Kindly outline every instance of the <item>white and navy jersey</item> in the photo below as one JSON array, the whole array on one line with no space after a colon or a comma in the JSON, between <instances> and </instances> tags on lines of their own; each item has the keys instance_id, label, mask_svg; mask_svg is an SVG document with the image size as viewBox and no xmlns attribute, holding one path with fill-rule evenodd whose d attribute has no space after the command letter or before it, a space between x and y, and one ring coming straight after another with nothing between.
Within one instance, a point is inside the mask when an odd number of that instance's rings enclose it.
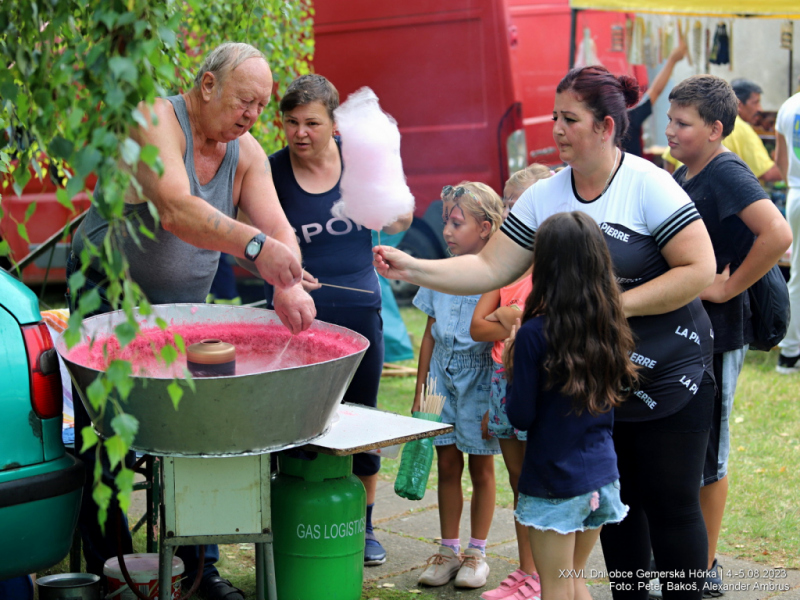
<instances>
[{"instance_id":1,"label":"white and navy jersey","mask_svg":"<svg viewBox=\"0 0 800 600\"><path fill-rule=\"evenodd\" d=\"M605 193L591 202L583 201L575 191L571 167L548 179L541 180L524 192L501 228L504 233L523 247L532 250L536 231L544 220L556 212L583 211L597 222L604 234L612 259L617 280L624 291L634 288L665 273L670 268L660 251L674 236L691 222L701 218L689 197L666 171L639 157L623 154L623 161ZM698 390L704 373L711 374L713 337L710 321L698 298L685 306L666 314L629 318L637 346L630 359L640 367L640 386L616 412L615 418L621 421L641 421L664 417L680 410Z\"/></svg>"}]
</instances>

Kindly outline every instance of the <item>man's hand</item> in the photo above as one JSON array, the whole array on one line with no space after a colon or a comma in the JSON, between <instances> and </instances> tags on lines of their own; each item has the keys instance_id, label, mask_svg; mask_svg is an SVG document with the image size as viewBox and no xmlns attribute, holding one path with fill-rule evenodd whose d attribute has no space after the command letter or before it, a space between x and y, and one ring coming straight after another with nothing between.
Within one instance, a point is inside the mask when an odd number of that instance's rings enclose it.
<instances>
[{"instance_id":1,"label":"man's hand","mask_svg":"<svg viewBox=\"0 0 800 600\"><path fill-rule=\"evenodd\" d=\"M724 303L731 299L728 294L725 285L730 277L730 265L727 265L722 273L715 275L714 282L700 293L700 299L714 303Z\"/></svg>"},{"instance_id":2,"label":"man's hand","mask_svg":"<svg viewBox=\"0 0 800 600\"><path fill-rule=\"evenodd\" d=\"M316 309L313 300L308 293L304 291L300 284L285 288L275 287L273 301L274 308L281 321L294 335L308 329L316 316Z\"/></svg>"},{"instance_id":3,"label":"man's hand","mask_svg":"<svg viewBox=\"0 0 800 600\"><path fill-rule=\"evenodd\" d=\"M281 242L268 236L255 264L261 277L277 289L293 287L302 280L302 267L295 253L287 246Z\"/></svg>"},{"instance_id":4,"label":"man's hand","mask_svg":"<svg viewBox=\"0 0 800 600\"><path fill-rule=\"evenodd\" d=\"M318 279L309 273L307 271L303 270L302 284L303 288L306 292L310 292L321 288L322 284L319 283Z\"/></svg>"}]
</instances>

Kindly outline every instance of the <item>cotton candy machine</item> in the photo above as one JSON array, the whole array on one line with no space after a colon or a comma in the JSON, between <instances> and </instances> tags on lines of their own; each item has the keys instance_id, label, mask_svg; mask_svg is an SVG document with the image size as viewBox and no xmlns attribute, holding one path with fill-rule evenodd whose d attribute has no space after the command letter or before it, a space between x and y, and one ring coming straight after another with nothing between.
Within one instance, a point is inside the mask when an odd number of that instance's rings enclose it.
<instances>
[{"instance_id":1,"label":"cotton candy machine","mask_svg":"<svg viewBox=\"0 0 800 600\"><path fill-rule=\"evenodd\" d=\"M119 326L124 335L126 316L120 311L85 319L81 343L68 351L61 337L55 347L68 366L96 429L104 437L114 435L110 420L116 415L109 403L101 416L85 398L87 389L104 370L118 379L119 358L133 364L132 388L126 400L119 400L124 411L138 418L140 426L132 447L142 452L160 456L159 588L168 590L172 581L172 547L180 545L253 542L256 550L256 598L277 600L270 484L272 472L269 453L302 445L314 452L326 453L349 465L351 454L450 431L453 427L339 403L369 344L365 337L341 327L315 321L307 331L292 337L273 311L235 306L174 304L154 306L152 316L136 315L142 333L122 350L114 334ZM168 390L188 371L206 373L230 364L234 356L227 344L235 346L235 374L192 378L196 391L182 383L184 394L176 411ZM356 567L344 575L352 587L354 600L361 595L361 570ZM178 357L169 367L156 357L166 354ZM353 527L354 542L363 545L363 531ZM171 349L176 333L181 337L177 348ZM356 556L356 566L363 568L361 557Z\"/></svg>"},{"instance_id":2,"label":"cotton candy machine","mask_svg":"<svg viewBox=\"0 0 800 600\"><path fill-rule=\"evenodd\" d=\"M68 351L61 337L56 344L57 350L65 361L80 390L85 390L107 366L106 357L127 359L134 364L133 389L121 408L139 420L140 427L132 448L149 454L179 456L230 456L267 453L307 443L324 433L369 343L363 336L344 328L316 321L309 330L292 337L273 311L236 306L173 304L154 306L151 316L136 315L144 334L121 352L113 334L116 327L125 322L125 314L119 311L93 317L83 321L83 342ZM193 378L196 392L183 385L184 394L176 411L168 390L176 375L181 376L186 365L184 352L169 369L154 358L176 333L180 334L186 346L210 338L218 338L237 347L237 375ZM103 437L113 435L111 421L115 414L109 405L101 418L88 402L83 402L96 428ZM157 325L158 318L169 325L163 332Z\"/></svg>"}]
</instances>

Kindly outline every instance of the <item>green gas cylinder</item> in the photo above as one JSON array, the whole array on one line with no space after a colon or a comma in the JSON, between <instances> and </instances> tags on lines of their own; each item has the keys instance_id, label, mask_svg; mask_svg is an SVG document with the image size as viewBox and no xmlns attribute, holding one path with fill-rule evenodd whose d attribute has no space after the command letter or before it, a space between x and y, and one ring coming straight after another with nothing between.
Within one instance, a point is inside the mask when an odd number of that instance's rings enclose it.
<instances>
[{"instance_id":1,"label":"green gas cylinder","mask_svg":"<svg viewBox=\"0 0 800 600\"><path fill-rule=\"evenodd\" d=\"M362 590L365 531L366 493L362 483L352 472L352 456L333 456L317 453L311 461L280 454L278 458L278 473L273 477L271 485L271 501L277 595L280 600L309 600L323 597L327 600L359 600Z\"/></svg>"}]
</instances>

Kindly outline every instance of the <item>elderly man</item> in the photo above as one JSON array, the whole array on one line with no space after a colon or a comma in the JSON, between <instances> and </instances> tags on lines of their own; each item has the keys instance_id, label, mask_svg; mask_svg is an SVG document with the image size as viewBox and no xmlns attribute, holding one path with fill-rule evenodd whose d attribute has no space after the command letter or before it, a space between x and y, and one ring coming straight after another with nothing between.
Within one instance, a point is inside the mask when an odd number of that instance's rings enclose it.
<instances>
[{"instance_id":1,"label":"elderly man","mask_svg":"<svg viewBox=\"0 0 800 600\"><path fill-rule=\"evenodd\" d=\"M762 109L760 101L763 91L761 87L752 81L742 78L737 78L730 83L738 99L738 113L733 132L723 142L726 147L738 155L750 168L756 176L763 181L768 182L779 181L782 177L778 168L770 157L763 143L752 127L756 116Z\"/></svg>"},{"instance_id":2,"label":"elderly man","mask_svg":"<svg viewBox=\"0 0 800 600\"><path fill-rule=\"evenodd\" d=\"M139 196L132 185L127 191L125 211L156 233L154 241L141 235L138 242L123 234L118 241L130 264L130 273L151 303L204 302L209 292L221 251L250 261L262 278L276 286L274 306L283 323L295 334L307 328L316 316L313 302L301 285L302 270L296 237L278 202L266 154L249 131L270 99L273 79L263 54L248 44L226 43L212 51L206 58L189 92L156 101L153 107L139 106L149 124L130 133L141 146L151 144L157 147L164 166L163 178L141 163L135 174L144 196ZM109 535L103 536L97 525L97 509L87 487L80 520L88 571L101 574L104 560L116 555L115 516L121 513L116 505L109 510ZM240 600L242 593L221 577L213 565L218 555L217 546L208 546L200 591L208 600ZM79 257L87 239L98 246L108 231L108 224L93 206L74 237L67 275L80 268ZM100 312L111 310L103 289L105 276L90 264L86 272L88 285L99 289L104 303ZM198 567L196 546L178 550L186 565L187 580L191 582ZM76 428L91 424L79 402L76 406ZM161 222L157 227L147 206L148 199L157 207ZM235 220L236 208L247 215L251 225ZM125 526L123 545L130 552L130 537ZM92 451L82 458L91 464L95 459Z\"/></svg>"}]
</instances>

